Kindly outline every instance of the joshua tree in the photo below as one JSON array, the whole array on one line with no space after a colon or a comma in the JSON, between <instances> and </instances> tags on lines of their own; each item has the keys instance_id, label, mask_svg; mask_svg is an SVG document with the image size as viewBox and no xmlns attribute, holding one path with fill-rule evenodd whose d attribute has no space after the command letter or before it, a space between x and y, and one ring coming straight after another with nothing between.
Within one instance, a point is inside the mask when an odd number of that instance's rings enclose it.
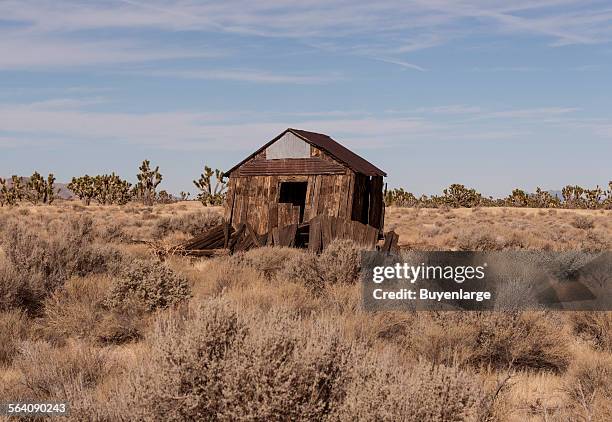
<instances>
[{"instance_id":1,"label":"joshua tree","mask_svg":"<svg viewBox=\"0 0 612 422\"><path fill-rule=\"evenodd\" d=\"M560 205L560 201L556 196L552 196L549 192L543 190L538 186L535 193L529 196L529 205L538 208L555 208Z\"/></svg>"},{"instance_id":2,"label":"joshua tree","mask_svg":"<svg viewBox=\"0 0 612 422\"><path fill-rule=\"evenodd\" d=\"M9 188L9 182L5 179L0 178L0 205L4 207L4 204L11 205L16 205L23 196L23 187L20 180L17 176L12 176L11 181L11 185Z\"/></svg>"},{"instance_id":3,"label":"joshua tree","mask_svg":"<svg viewBox=\"0 0 612 422\"><path fill-rule=\"evenodd\" d=\"M156 188L161 182L163 177L159 171L158 165L154 170L151 170L149 160L144 160L142 164L139 168L140 172L137 176L138 182L134 188L135 195L142 200L145 205L152 205L156 198Z\"/></svg>"},{"instance_id":4,"label":"joshua tree","mask_svg":"<svg viewBox=\"0 0 612 422\"><path fill-rule=\"evenodd\" d=\"M3 205L8 204L8 188L6 183L6 179L0 178L0 206L5 206Z\"/></svg>"},{"instance_id":5,"label":"joshua tree","mask_svg":"<svg viewBox=\"0 0 612 422\"><path fill-rule=\"evenodd\" d=\"M585 197L585 204L586 208L592 209L596 209L600 207L603 203L602 199L604 195L604 191L597 185L595 189L585 189L584 193Z\"/></svg>"},{"instance_id":6,"label":"joshua tree","mask_svg":"<svg viewBox=\"0 0 612 422\"><path fill-rule=\"evenodd\" d=\"M165 190L161 190L158 194L157 196L157 200L159 203L166 204L172 203L176 202L176 200L173 196L173 195L169 193Z\"/></svg>"},{"instance_id":7,"label":"joshua tree","mask_svg":"<svg viewBox=\"0 0 612 422\"><path fill-rule=\"evenodd\" d=\"M470 189L461 184L451 184L448 188L443 190L444 195L443 199L446 204L451 207L470 207L479 206L481 199L481 194L476 192L475 189Z\"/></svg>"},{"instance_id":8,"label":"joshua tree","mask_svg":"<svg viewBox=\"0 0 612 422\"><path fill-rule=\"evenodd\" d=\"M413 193L405 191L403 188L395 188L390 190L389 190L384 193L384 201L387 206L393 205L403 207L412 207L417 205L418 200Z\"/></svg>"},{"instance_id":9,"label":"joshua tree","mask_svg":"<svg viewBox=\"0 0 612 422\"><path fill-rule=\"evenodd\" d=\"M225 198L225 192L227 185L224 174L220 169L211 170L213 169L205 165L203 174L201 174L199 180L194 180L193 183L200 191L198 198L202 203L204 205L221 205ZM213 175L215 180L215 184L213 189Z\"/></svg>"},{"instance_id":10,"label":"joshua tree","mask_svg":"<svg viewBox=\"0 0 612 422\"><path fill-rule=\"evenodd\" d=\"M570 208L584 208L585 205L583 195L585 190L581 187L576 185L575 186L567 185L562 190L562 194L564 202L565 207Z\"/></svg>"},{"instance_id":11,"label":"joshua tree","mask_svg":"<svg viewBox=\"0 0 612 422\"><path fill-rule=\"evenodd\" d=\"M100 204L112 204L125 205L131 198L131 183L122 179L114 173L110 175L99 175L92 177L87 175L72 179L71 183L67 187L88 205L90 204L93 198Z\"/></svg>"},{"instance_id":12,"label":"joshua tree","mask_svg":"<svg viewBox=\"0 0 612 422\"><path fill-rule=\"evenodd\" d=\"M26 197L32 204L36 204L42 201L44 202L46 190L47 190L46 183L45 179L37 172L35 171L26 183Z\"/></svg>"},{"instance_id":13,"label":"joshua tree","mask_svg":"<svg viewBox=\"0 0 612 422\"><path fill-rule=\"evenodd\" d=\"M25 198L25 187L22 183L22 178L14 174L11 178L11 187L9 191L9 194L11 198L12 204L16 204Z\"/></svg>"},{"instance_id":14,"label":"joshua tree","mask_svg":"<svg viewBox=\"0 0 612 422\"><path fill-rule=\"evenodd\" d=\"M43 201L48 204L52 204L55 198L55 194L54 185L56 179L52 173L50 173L47 178L45 193ZM59 188L58 191L56 192L59 192Z\"/></svg>"},{"instance_id":15,"label":"joshua tree","mask_svg":"<svg viewBox=\"0 0 612 422\"><path fill-rule=\"evenodd\" d=\"M528 194L524 191L520 189L514 189L511 194L506 198L506 202L508 206L515 207L527 207L529 203L529 198Z\"/></svg>"},{"instance_id":16,"label":"joshua tree","mask_svg":"<svg viewBox=\"0 0 612 422\"><path fill-rule=\"evenodd\" d=\"M94 178L93 178L86 174L86 175L77 178L73 177L67 188L71 191L80 199L86 204L84 205L90 205L92 199L95 195Z\"/></svg>"}]
</instances>

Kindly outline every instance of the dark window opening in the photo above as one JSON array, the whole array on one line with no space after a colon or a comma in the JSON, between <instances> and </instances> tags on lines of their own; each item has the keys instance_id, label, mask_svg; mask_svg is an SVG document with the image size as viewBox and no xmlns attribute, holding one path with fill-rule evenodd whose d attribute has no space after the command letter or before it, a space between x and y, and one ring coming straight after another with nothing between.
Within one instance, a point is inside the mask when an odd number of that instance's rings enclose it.
<instances>
[{"instance_id":1,"label":"dark window opening","mask_svg":"<svg viewBox=\"0 0 612 422\"><path fill-rule=\"evenodd\" d=\"M290 203L295 206L299 206L300 213L300 217L299 222L301 223L303 219L306 201L307 186L308 182L281 182L280 186L280 190L279 203Z\"/></svg>"}]
</instances>

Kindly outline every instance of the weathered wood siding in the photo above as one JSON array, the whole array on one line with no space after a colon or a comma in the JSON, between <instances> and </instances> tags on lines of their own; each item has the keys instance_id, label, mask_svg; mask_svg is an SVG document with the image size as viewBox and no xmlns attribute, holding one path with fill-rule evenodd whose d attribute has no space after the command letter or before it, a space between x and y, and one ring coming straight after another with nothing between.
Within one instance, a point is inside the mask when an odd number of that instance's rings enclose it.
<instances>
[{"instance_id":1,"label":"weathered wood siding","mask_svg":"<svg viewBox=\"0 0 612 422\"><path fill-rule=\"evenodd\" d=\"M355 175L350 173L342 175L276 176L231 177L228 187L227 201L225 211L225 218L235 227L242 223L248 223L259 235L268 232L274 227L280 227L294 223L299 223L299 207L284 203L279 203L279 187L281 182L298 181L308 182L303 221L307 221L318 215L326 215L336 217L350 217L353 200L353 193L352 186Z\"/></svg>"},{"instance_id":2,"label":"weathered wood siding","mask_svg":"<svg viewBox=\"0 0 612 422\"><path fill-rule=\"evenodd\" d=\"M376 228L382 228L382 177L376 176L371 178L362 174L354 172L342 164L345 169L344 174L295 174L304 171L301 166L295 166L287 170L287 174L256 174L242 175L239 168L232 173L229 182L224 218L236 228L242 223L247 223L259 234L271 232L274 227L283 227L290 224L299 223L299 207L288 203L279 203L279 190L281 182L308 182L307 187L303 221L308 221L320 215L350 219L371 225ZM311 146L310 156L338 163L335 159L323 151ZM246 162L240 167L247 166L253 161L265 159L265 155L261 154Z\"/></svg>"}]
</instances>

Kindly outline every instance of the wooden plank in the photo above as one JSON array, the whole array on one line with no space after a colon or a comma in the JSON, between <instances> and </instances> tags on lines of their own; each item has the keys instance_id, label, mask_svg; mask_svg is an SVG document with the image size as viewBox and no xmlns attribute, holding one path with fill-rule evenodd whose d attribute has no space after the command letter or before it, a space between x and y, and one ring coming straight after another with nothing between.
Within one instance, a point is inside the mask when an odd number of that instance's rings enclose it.
<instances>
[{"instance_id":1,"label":"wooden plank","mask_svg":"<svg viewBox=\"0 0 612 422\"><path fill-rule=\"evenodd\" d=\"M272 201L270 197L271 187L271 183L272 177L268 175L265 179L264 189L261 202L259 205L261 210L261 216L256 229L258 234L264 234L269 232L270 207L269 205Z\"/></svg>"},{"instance_id":2,"label":"wooden plank","mask_svg":"<svg viewBox=\"0 0 612 422\"><path fill-rule=\"evenodd\" d=\"M323 176L318 175L320 176L315 176L315 188L314 188L312 204L311 209L311 219L319 215L320 215L318 208L319 208L319 203L321 195L321 188L322 180Z\"/></svg>"},{"instance_id":3,"label":"wooden plank","mask_svg":"<svg viewBox=\"0 0 612 422\"><path fill-rule=\"evenodd\" d=\"M350 177L345 175L339 176L340 182L340 187L338 193L338 217L343 218L347 218L349 210L347 206L348 186L350 182Z\"/></svg>"},{"instance_id":4,"label":"wooden plank","mask_svg":"<svg viewBox=\"0 0 612 422\"><path fill-rule=\"evenodd\" d=\"M368 222L370 225L379 229L382 228L381 223L382 223L383 193L383 176L373 176L371 180L370 189L370 194L369 215Z\"/></svg>"},{"instance_id":5,"label":"wooden plank","mask_svg":"<svg viewBox=\"0 0 612 422\"><path fill-rule=\"evenodd\" d=\"M223 227L224 231L224 248L227 248L228 246L230 235L230 224L228 223L224 223Z\"/></svg>"},{"instance_id":6,"label":"wooden plank","mask_svg":"<svg viewBox=\"0 0 612 422\"><path fill-rule=\"evenodd\" d=\"M346 188L345 183L345 175L334 176L335 182L334 192L333 199L334 209L332 215L336 217L340 217L341 213L345 211L344 207L341 205L343 202L343 198L345 195Z\"/></svg>"},{"instance_id":7,"label":"wooden plank","mask_svg":"<svg viewBox=\"0 0 612 422\"><path fill-rule=\"evenodd\" d=\"M183 243L183 247L186 249L202 249L206 248L215 243L220 239L223 239L224 228L225 224L221 224L212 228L201 234Z\"/></svg>"},{"instance_id":8,"label":"wooden plank","mask_svg":"<svg viewBox=\"0 0 612 422\"><path fill-rule=\"evenodd\" d=\"M322 216L321 223L321 227L322 249L323 249L327 248L333 239L332 237L331 226L331 218L327 216Z\"/></svg>"},{"instance_id":9,"label":"wooden plank","mask_svg":"<svg viewBox=\"0 0 612 422\"><path fill-rule=\"evenodd\" d=\"M272 237L272 245L279 246L280 246L280 236L279 227L274 227L271 233Z\"/></svg>"},{"instance_id":10,"label":"wooden plank","mask_svg":"<svg viewBox=\"0 0 612 422\"><path fill-rule=\"evenodd\" d=\"M316 215L312 211L312 202L315 188L315 184L316 176L309 176L307 180L307 189L305 205L303 220L304 222L308 221Z\"/></svg>"},{"instance_id":11,"label":"wooden plank","mask_svg":"<svg viewBox=\"0 0 612 422\"><path fill-rule=\"evenodd\" d=\"M369 225L367 226L366 227L366 238L365 244L368 248L373 249L377 243L379 230L375 227Z\"/></svg>"},{"instance_id":12,"label":"wooden plank","mask_svg":"<svg viewBox=\"0 0 612 422\"><path fill-rule=\"evenodd\" d=\"M352 224L351 237L354 242L363 246L364 242L366 228L365 225L359 222L353 220Z\"/></svg>"},{"instance_id":13,"label":"wooden plank","mask_svg":"<svg viewBox=\"0 0 612 422\"><path fill-rule=\"evenodd\" d=\"M233 207L230 223L233 227L237 227L239 223L238 221L240 216L240 210L241 206L240 201L240 179L242 179L238 177L233 178L234 182Z\"/></svg>"},{"instance_id":14,"label":"wooden plank","mask_svg":"<svg viewBox=\"0 0 612 422\"><path fill-rule=\"evenodd\" d=\"M241 223L237 230L231 238L228 245L228 247L233 253L236 243L239 241L243 234L246 227L246 225Z\"/></svg>"},{"instance_id":15,"label":"wooden plank","mask_svg":"<svg viewBox=\"0 0 612 422\"><path fill-rule=\"evenodd\" d=\"M293 224L297 224L301 223L300 218L300 207L298 206L292 206L290 210L290 220L292 223Z\"/></svg>"},{"instance_id":16,"label":"wooden plank","mask_svg":"<svg viewBox=\"0 0 612 422\"><path fill-rule=\"evenodd\" d=\"M314 253L318 253L321 249L321 217L319 216L310 220L309 235L309 251Z\"/></svg>"},{"instance_id":17,"label":"wooden plank","mask_svg":"<svg viewBox=\"0 0 612 422\"><path fill-rule=\"evenodd\" d=\"M261 177L253 177L255 178L250 178L249 183L248 203L247 214L247 218L245 223L250 223L252 228L254 222L257 220L257 211L258 201L257 196L258 186L261 180Z\"/></svg>"},{"instance_id":18,"label":"wooden plank","mask_svg":"<svg viewBox=\"0 0 612 422\"><path fill-rule=\"evenodd\" d=\"M337 237L338 224L342 219L338 217L330 217L331 237L332 240L336 239Z\"/></svg>"},{"instance_id":19,"label":"wooden plank","mask_svg":"<svg viewBox=\"0 0 612 422\"><path fill-rule=\"evenodd\" d=\"M336 224L336 238L341 239L350 239L350 234L351 220L344 218L338 220Z\"/></svg>"},{"instance_id":20,"label":"wooden plank","mask_svg":"<svg viewBox=\"0 0 612 422\"><path fill-rule=\"evenodd\" d=\"M203 257L222 256L226 255L230 252L226 249L208 249L206 250L186 250L182 253L187 256Z\"/></svg>"},{"instance_id":21,"label":"wooden plank","mask_svg":"<svg viewBox=\"0 0 612 422\"><path fill-rule=\"evenodd\" d=\"M231 177L228 182L228 186L226 198L227 198L224 207L224 220L231 224L233 208L234 207L235 187L234 187L236 179Z\"/></svg>"},{"instance_id":22,"label":"wooden plank","mask_svg":"<svg viewBox=\"0 0 612 422\"><path fill-rule=\"evenodd\" d=\"M386 252L397 251L398 249L398 242L399 236L393 231L388 231L390 232L385 233L385 240L381 250L382 252Z\"/></svg>"},{"instance_id":23,"label":"wooden plank","mask_svg":"<svg viewBox=\"0 0 612 422\"><path fill-rule=\"evenodd\" d=\"M251 239L254 245L258 247L261 246L260 241L257 235L257 234L251 226L251 225L247 223L246 225L246 229L247 237L248 235Z\"/></svg>"},{"instance_id":24,"label":"wooden plank","mask_svg":"<svg viewBox=\"0 0 612 422\"><path fill-rule=\"evenodd\" d=\"M295 237L297 230L298 224L294 223L279 229L279 242L277 246L289 247L293 245L295 241Z\"/></svg>"},{"instance_id":25,"label":"wooden plank","mask_svg":"<svg viewBox=\"0 0 612 422\"><path fill-rule=\"evenodd\" d=\"M320 175L319 177L320 181L320 185L318 202L317 211L317 215L326 215L326 205L328 200L329 182L329 177L325 175Z\"/></svg>"},{"instance_id":26,"label":"wooden plank","mask_svg":"<svg viewBox=\"0 0 612 422\"><path fill-rule=\"evenodd\" d=\"M355 185L355 174L351 171L348 177L349 177L348 190L346 207L347 211L346 216L347 219L352 219L353 211L353 201Z\"/></svg>"},{"instance_id":27,"label":"wooden plank","mask_svg":"<svg viewBox=\"0 0 612 422\"><path fill-rule=\"evenodd\" d=\"M364 184L365 176L361 174L356 174L354 182L354 193L352 211L352 215L351 219L355 221L361 221L362 219L363 202L364 194Z\"/></svg>"},{"instance_id":28,"label":"wooden plank","mask_svg":"<svg viewBox=\"0 0 612 422\"><path fill-rule=\"evenodd\" d=\"M274 202L268 204L269 209L268 212L269 212L268 223L268 232L271 232L273 228L278 226L278 203Z\"/></svg>"}]
</instances>

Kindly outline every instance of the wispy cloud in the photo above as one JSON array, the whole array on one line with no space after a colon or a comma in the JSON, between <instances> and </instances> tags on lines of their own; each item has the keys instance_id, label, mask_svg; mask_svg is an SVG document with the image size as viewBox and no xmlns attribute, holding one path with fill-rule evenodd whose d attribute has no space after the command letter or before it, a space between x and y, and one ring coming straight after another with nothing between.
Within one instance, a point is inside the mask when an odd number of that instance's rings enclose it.
<instances>
[{"instance_id":1,"label":"wispy cloud","mask_svg":"<svg viewBox=\"0 0 612 422\"><path fill-rule=\"evenodd\" d=\"M469 140L492 141L524 138L534 129L534 118L540 126L545 117L574 115L576 108L548 107L505 110L485 110L481 107L461 105L432 107L408 111L404 114L320 111L309 113L270 113L263 111L220 113L216 112L174 111L151 113L122 113L87 110L87 101L63 99L15 105L0 105L0 135L13 142L19 139L41 139L41 143L48 144L44 139L78 140L82 142L100 142L109 141L180 150L220 150L251 149L286 127L299 127L328 133L347 141L347 145L376 148L418 140L442 141L447 140ZM612 125L607 119L601 122L584 122L574 116L575 124L589 124L592 132L599 136L607 136ZM435 114L451 114L458 117L452 120L435 118ZM559 123L553 121L552 125L558 127Z\"/></svg>"},{"instance_id":2,"label":"wispy cloud","mask_svg":"<svg viewBox=\"0 0 612 422\"><path fill-rule=\"evenodd\" d=\"M284 38L311 45L325 46L343 54L361 55L367 57L384 57L385 61L415 70L424 70L427 66L413 63L405 57L416 51L438 46L473 36L538 36L552 46L607 43L612 41L612 9L603 2L578 0L514 1L465 0L460 2L448 0L378 1L311 0L306 2L294 0L284 2L237 0L224 2L185 0L127 0L108 2L94 2L59 0L5 0L0 3L0 15L5 25L0 24L0 69L31 69L119 63L133 63L184 58L203 58L225 53L232 43L222 38L227 35L244 35L273 38ZM151 42L150 30L170 35L185 31L204 35L217 34L215 48L179 42L163 45ZM264 75L254 81L266 79Z\"/></svg>"},{"instance_id":3,"label":"wispy cloud","mask_svg":"<svg viewBox=\"0 0 612 422\"><path fill-rule=\"evenodd\" d=\"M524 66L496 66L492 67L475 67L470 70L476 72L538 72L546 69L540 67Z\"/></svg>"},{"instance_id":4,"label":"wispy cloud","mask_svg":"<svg viewBox=\"0 0 612 422\"><path fill-rule=\"evenodd\" d=\"M418 70L419 71L424 72L427 70L422 67L412 63L410 63L403 61L394 59L382 58L374 58L375 60L383 62L400 66L406 69Z\"/></svg>"},{"instance_id":5,"label":"wispy cloud","mask_svg":"<svg viewBox=\"0 0 612 422\"><path fill-rule=\"evenodd\" d=\"M46 38L29 36L16 39L9 37L0 37L0 70L23 69L31 70L50 69L69 69L78 66L87 66L105 64L137 63L154 61L193 58L205 58L218 57L219 53L184 48L158 45L154 46L146 43L129 40L100 41Z\"/></svg>"},{"instance_id":6,"label":"wispy cloud","mask_svg":"<svg viewBox=\"0 0 612 422\"><path fill-rule=\"evenodd\" d=\"M158 71L142 72L143 74L153 76L182 78L187 79L221 80L263 83L282 84L322 84L344 79L339 74L331 75L306 75L284 74L252 69L214 69L210 70L162 70Z\"/></svg>"}]
</instances>

